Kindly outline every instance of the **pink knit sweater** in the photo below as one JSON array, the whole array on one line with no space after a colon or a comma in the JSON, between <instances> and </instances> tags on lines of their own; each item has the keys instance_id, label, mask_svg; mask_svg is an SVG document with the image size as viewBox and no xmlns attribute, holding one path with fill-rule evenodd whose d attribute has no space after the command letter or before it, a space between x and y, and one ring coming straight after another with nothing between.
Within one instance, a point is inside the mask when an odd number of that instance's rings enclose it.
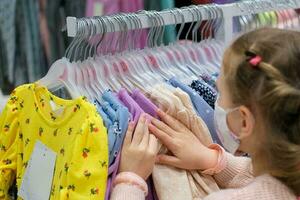
<instances>
[{"instance_id":1,"label":"pink knit sweater","mask_svg":"<svg viewBox=\"0 0 300 200\"><path fill-rule=\"evenodd\" d=\"M227 165L225 169L219 173L214 176L219 186L225 189L218 192L213 193L203 199L204 200L271 200L296 200L296 197L289 188L279 181L271 176L267 174L256 177L253 176L252 172L252 168L251 159L247 158L231 156L233 155L226 153L227 161ZM115 186L112 193L111 200L145 200L144 192L140 188L135 186L122 183Z\"/></svg>"}]
</instances>

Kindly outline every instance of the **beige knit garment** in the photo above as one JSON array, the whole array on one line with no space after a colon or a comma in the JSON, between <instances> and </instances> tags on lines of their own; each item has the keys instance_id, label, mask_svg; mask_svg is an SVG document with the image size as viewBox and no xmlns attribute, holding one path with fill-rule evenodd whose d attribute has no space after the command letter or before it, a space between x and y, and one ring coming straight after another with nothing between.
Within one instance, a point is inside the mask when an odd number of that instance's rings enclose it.
<instances>
[{"instance_id":1,"label":"beige knit garment","mask_svg":"<svg viewBox=\"0 0 300 200\"><path fill-rule=\"evenodd\" d=\"M211 194L204 198L203 200L296 200L296 197L289 188L279 181L273 177L267 174L256 177L257 178L253 177L251 159L242 157L236 157L228 153L225 154L227 161L227 165L225 169L219 173L214 176L217 182L220 187L225 189ZM138 187L123 184L119 184L113 189L112 196L111 200L145 200L145 197L143 193ZM183 198L183 200L188 200L188 198Z\"/></svg>"},{"instance_id":2,"label":"beige knit garment","mask_svg":"<svg viewBox=\"0 0 300 200\"><path fill-rule=\"evenodd\" d=\"M160 200L166 200L173 199L171 200L194 199L201 199L213 192L220 190L213 177L206 175L204 175L197 171L182 170L168 166L160 165L155 165L152 175L157 195ZM187 126L203 144L208 146L212 141L209 131L205 124L200 117L198 117L194 110L192 103L189 97L185 92L178 88L169 87L164 84L153 86L153 90L149 94L150 99L160 108ZM166 149L162 147L160 153L166 153Z\"/></svg>"}]
</instances>

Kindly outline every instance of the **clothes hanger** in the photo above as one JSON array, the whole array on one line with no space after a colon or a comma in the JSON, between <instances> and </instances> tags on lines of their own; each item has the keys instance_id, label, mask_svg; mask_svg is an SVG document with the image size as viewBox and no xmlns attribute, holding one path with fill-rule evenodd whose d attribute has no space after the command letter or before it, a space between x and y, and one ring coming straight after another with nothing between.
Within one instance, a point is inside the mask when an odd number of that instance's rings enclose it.
<instances>
[{"instance_id":1,"label":"clothes hanger","mask_svg":"<svg viewBox=\"0 0 300 200\"><path fill-rule=\"evenodd\" d=\"M125 38L125 41L128 41L128 46L129 48L125 51L121 53L121 59L125 61L126 61L127 65L129 65L124 67L127 68L127 78L131 81L134 86L139 88L140 89L144 88L145 87L145 83L150 83L150 81L154 79L151 77L142 70L140 65L137 61L136 56L137 58L136 54L137 53L132 50L134 45L134 40L130 41L129 38ZM124 14L123 19L130 31L133 28L139 28L139 24L136 21L132 14ZM136 31L132 33L136 36L137 31Z\"/></svg>"},{"instance_id":2,"label":"clothes hanger","mask_svg":"<svg viewBox=\"0 0 300 200\"><path fill-rule=\"evenodd\" d=\"M151 71L152 73L156 73L157 76L159 76L157 72L154 69L151 62L148 58L147 50L148 52L150 49L151 43L150 38L152 37L154 28L152 25L148 32L147 39L147 43L146 47L142 50L138 51L135 51L136 55L133 55L139 58L139 62L142 62L146 65L142 65L149 69L144 71ZM139 13L141 13L146 14L149 19L150 23L151 21L152 23L149 12L144 10L143 11L139 11ZM139 19L138 20L138 26L142 27L141 26L141 23Z\"/></svg>"},{"instance_id":3,"label":"clothes hanger","mask_svg":"<svg viewBox=\"0 0 300 200\"><path fill-rule=\"evenodd\" d=\"M78 31L75 38L74 39L68 47L66 51L65 56L61 59L58 60L54 63L52 65L47 73L43 78L36 82L38 83L38 84L46 87L50 90L55 91L59 89L64 87L73 99L75 99L82 95L81 94L76 85L76 79L74 71L74 66L70 62L71 57L72 59L72 53L75 49L78 43L80 43L81 35L83 35L83 25L81 21L79 21L77 25L78 27Z\"/></svg>"},{"instance_id":4,"label":"clothes hanger","mask_svg":"<svg viewBox=\"0 0 300 200\"><path fill-rule=\"evenodd\" d=\"M154 29L151 39L152 45L151 43L151 48L148 53L149 53L149 58L151 61L153 66L157 65L157 69L158 69L160 73L162 73L166 74L167 80L174 76L177 74L174 69L170 67L170 62L169 64L164 56L163 58L164 55L160 52L161 48L159 45L159 39L160 37L163 33L163 27L162 29L163 22L162 24L159 18L159 13L158 15L157 11L152 11L151 14L151 19L153 23Z\"/></svg>"},{"instance_id":5,"label":"clothes hanger","mask_svg":"<svg viewBox=\"0 0 300 200\"><path fill-rule=\"evenodd\" d=\"M202 58L201 62L202 62L203 69L205 69L206 73L210 74L216 72L214 71L218 71L219 65L217 61L219 59L215 49L214 42L210 37L209 35L212 35L212 30L213 26L214 18L212 15L210 10L206 9L206 10L208 14L208 19L204 26L202 27L200 36L201 40L197 49L198 49ZM195 41L197 41L198 40L198 36L197 31L200 27L201 23L199 23L194 27L193 32L193 36ZM199 12L197 12L201 17L202 18L200 10ZM206 33L209 33L207 37Z\"/></svg>"},{"instance_id":6,"label":"clothes hanger","mask_svg":"<svg viewBox=\"0 0 300 200\"><path fill-rule=\"evenodd\" d=\"M215 72L215 70L213 70L216 66L215 67L212 63L211 64L207 58L207 54L204 49L205 46L201 43L202 42L198 43L195 49L197 50L198 54L201 59L201 61L200 59L201 65L202 73L198 75L205 74L211 74ZM196 13L199 19L200 19L196 25L194 27L192 31L192 35L193 41L198 41L198 35L197 33L200 27L202 19L203 19L200 7L194 6L195 10L196 8ZM204 37L201 33L200 37L202 41Z\"/></svg>"},{"instance_id":7,"label":"clothes hanger","mask_svg":"<svg viewBox=\"0 0 300 200\"><path fill-rule=\"evenodd\" d=\"M212 7L210 7L204 6L204 8L208 10L207 12L209 13L210 19L206 25L206 27L207 31L204 31L204 33L207 32L209 33L207 38L204 41L203 39L203 44L207 46L209 51L210 57L210 62L215 66L216 72L220 67L220 60L221 56L218 56L215 49L213 37L213 32L216 20L218 16L218 12ZM203 29L205 30L205 25Z\"/></svg>"},{"instance_id":8,"label":"clothes hanger","mask_svg":"<svg viewBox=\"0 0 300 200\"><path fill-rule=\"evenodd\" d=\"M174 8L176 9L170 10L170 11L174 18L175 22L175 24L181 24L178 32L176 37L176 41L170 44L166 47L167 53L166 58L171 58L172 61L170 66L174 66L172 68L178 72L174 74L181 74L181 76L176 75L177 79L184 83L189 84L192 79L197 79L197 75L196 71L191 69L198 67L194 60L193 61L194 58L190 55L194 55L192 51L193 49L187 48L190 46L189 45L186 39L186 41L180 41L179 39L184 27L185 23L184 16L180 9ZM179 22L178 23L177 16L181 17Z\"/></svg>"},{"instance_id":9,"label":"clothes hanger","mask_svg":"<svg viewBox=\"0 0 300 200\"><path fill-rule=\"evenodd\" d=\"M142 51L140 51L140 53L142 57L145 61L149 67L152 72L161 77L165 80L169 80L172 76L167 70L163 70L161 64L155 56L152 49L150 48L154 47L154 43L153 38L155 34L157 27L156 29L154 18L154 14L151 12L147 11L143 11L143 12L148 18L151 24L150 29L147 36L147 47Z\"/></svg>"},{"instance_id":10,"label":"clothes hanger","mask_svg":"<svg viewBox=\"0 0 300 200\"><path fill-rule=\"evenodd\" d=\"M86 84L90 89L90 94L91 92L93 97L93 101L95 98L98 102L102 101L101 97L103 92L107 89L108 89L108 86L104 85L104 81L100 81L97 79L103 80L103 78L101 78L106 76L102 74L97 75L96 65L96 61L95 61L97 54L97 48L98 43L101 43L104 37L106 31L105 27L101 26L99 28L101 29L100 34L97 35L101 38L99 38L99 42L95 44L95 42L93 36L96 35L96 32L98 21L99 23L98 19L94 18L90 18L90 39L93 39L89 44L89 50L85 52L86 58L88 59L84 60L88 63L82 68L84 76L85 77L87 77Z\"/></svg>"},{"instance_id":11,"label":"clothes hanger","mask_svg":"<svg viewBox=\"0 0 300 200\"><path fill-rule=\"evenodd\" d=\"M190 47L193 49L196 54L196 64L195 68L199 69L201 71L196 75L199 75L206 72L207 70L206 71L207 64L205 60L206 60L206 55L202 46L198 41L197 35L200 27L203 21L202 12L201 14L200 8L202 8L202 6L198 6L193 5L191 8L197 19L197 22L192 29L192 39L193 43L191 43Z\"/></svg>"},{"instance_id":12,"label":"clothes hanger","mask_svg":"<svg viewBox=\"0 0 300 200\"><path fill-rule=\"evenodd\" d=\"M152 37L153 28L150 28L149 32L148 30L147 41L147 46L142 50L138 50L134 51L133 55L137 60L138 63L140 63L140 67L136 69L141 70L142 68L142 71L152 77L155 81L152 83L156 83L161 81L165 79L155 70L155 69L152 65L152 64L147 57L146 51L149 50L149 44L152 43L148 40ZM141 29L142 25L140 20L136 14L133 16L138 24L139 29ZM144 13L147 11L141 11ZM141 33L140 31L139 35Z\"/></svg>"},{"instance_id":13,"label":"clothes hanger","mask_svg":"<svg viewBox=\"0 0 300 200\"><path fill-rule=\"evenodd\" d=\"M208 16L207 24L206 22L201 30L201 37L200 46L201 44L206 54L207 62L210 63L210 68L211 70L219 68L217 62L216 64L216 59L213 51L211 45L210 40L210 36L212 33L212 29L211 25L212 25L214 19L213 14L209 8L210 7L208 7L204 5L203 7L206 11L207 12L209 17Z\"/></svg>"},{"instance_id":14,"label":"clothes hanger","mask_svg":"<svg viewBox=\"0 0 300 200\"><path fill-rule=\"evenodd\" d=\"M192 58L190 56L189 52L184 47L180 41L180 36L182 33L184 26L184 17L182 13L178 8L174 9L169 11L173 14L173 15L176 24L180 24L179 30L177 34L175 42L170 45L169 46L173 52L175 56L176 59L180 61L182 65L186 65L186 63L193 62ZM178 23L177 16L179 16L180 20Z\"/></svg>"},{"instance_id":15,"label":"clothes hanger","mask_svg":"<svg viewBox=\"0 0 300 200\"><path fill-rule=\"evenodd\" d=\"M130 76L129 80L131 80L134 85L140 89L147 88L144 90L148 90L148 85L153 79L152 77L151 77L142 70L142 66L139 63L136 58L140 56L136 55L136 51L133 51L134 41L135 40L129 41L131 40L125 40L128 41L129 47L126 51L122 53L123 59L125 59L129 64L130 62L129 72L128 76ZM139 28L139 24L134 16L130 14L126 14L124 17L124 20L126 23L129 22L128 26L129 24L130 29L135 28ZM138 32L136 31L135 30L134 34ZM145 83L148 83L146 86Z\"/></svg>"},{"instance_id":16,"label":"clothes hanger","mask_svg":"<svg viewBox=\"0 0 300 200\"><path fill-rule=\"evenodd\" d=\"M125 72L122 67L122 63L124 63L125 66L126 64L128 69L128 64L124 60L123 61L121 57L118 53L113 56L110 56L110 60L112 64L113 69L117 72L117 78L127 90L131 91L134 87L133 85L124 74ZM128 30L127 24L125 23L124 22L121 14L117 14L116 16L115 14L115 18L117 22L117 23L121 30L125 30L121 32L121 36L119 38L118 43L119 51L122 52L124 48L125 41ZM129 72L127 69L127 73Z\"/></svg>"},{"instance_id":17,"label":"clothes hanger","mask_svg":"<svg viewBox=\"0 0 300 200\"><path fill-rule=\"evenodd\" d=\"M79 62L78 67L80 73L81 71L81 75L83 88L84 89L87 95L86 96L92 103L97 96L97 92L93 86L92 87L91 81L92 77L90 76L88 72L88 68L90 68L90 61L92 58L90 53L92 44L91 46L91 41L93 34L92 35L93 27L92 20L88 20L84 19L83 20L86 24L87 35L89 35L87 40L82 47L83 62Z\"/></svg>"},{"instance_id":18,"label":"clothes hanger","mask_svg":"<svg viewBox=\"0 0 300 200\"><path fill-rule=\"evenodd\" d=\"M173 47L171 43L169 46L162 46L160 49L163 54L160 54L164 56L165 60L167 60L169 64L169 66L172 66L172 68L177 69L178 73L182 74L182 80L183 78L185 82L188 80L194 79L196 76L196 74L191 71L186 65L185 63L183 64L179 63L181 62L176 62L176 61L172 52L172 49ZM159 20L162 26L163 30L164 30L165 24L163 19L161 15L157 14ZM172 13L175 21L175 24L177 24L177 20L176 15L172 10L170 12ZM164 31L162 31L160 39L162 44ZM180 26L184 26L184 19L183 19L181 24L183 24ZM182 28L179 29L182 30ZM184 44L181 45L184 46Z\"/></svg>"},{"instance_id":19,"label":"clothes hanger","mask_svg":"<svg viewBox=\"0 0 300 200\"><path fill-rule=\"evenodd\" d=\"M213 17L211 18L213 18L210 30L210 34L207 40L207 44L210 46L214 56L214 64L215 62L217 69L218 67L218 71L222 64L222 59L224 51L224 43L219 40L218 40L213 37L213 33L217 34L218 30L222 23L222 21L218 19L221 18L223 15L223 13L221 9L214 5L210 9L212 13ZM247 19L246 16L245 19ZM216 35L215 36L216 38Z\"/></svg>"},{"instance_id":20,"label":"clothes hanger","mask_svg":"<svg viewBox=\"0 0 300 200\"><path fill-rule=\"evenodd\" d=\"M213 46L216 53L216 56L218 60L218 65L220 68L222 64L222 60L225 49L225 45L223 41L215 39L213 39L212 42L212 46ZM215 10L216 15L215 20L215 24L213 26L213 30L216 30L216 33L219 32L219 28L220 28L223 22L222 20L223 14L223 10L217 6L216 5L212 8ZM249 22L251 20L248 18ZM250 16L248 16L245 18L249 17Z\"/></svg>"},{"instance_id":21,"label":"clothes hanger","mask_svg":"<svg viewBox=\"0 0 300 200\"><path fill-rule=\"evenodd\" d=\"M201 74L203 70L198 67L202 65L201 60L201 59L197 54L197 49L195 48L199 48L197 41L194 40L194 38L192 38L192 42L190 43L186 43L185 47L189 50L190 53L193 58L193 62L187 65L188 68L197 76ZM200 23L201 19L199 18L196 19L198 20L195 20L197 16L195 10L194 10L190 7L186 7L188 11L189 12L191 13L193 22L191 24L185 36L185 41L188 41L188 36L190 33L193 27L197 25L197 23ZM199 22L196 22L197 21Z\"/></svg>"},{"instance_id":22,"label":"clothes hanger","mask_svg":"<svg viewBox=\"0 0 300 200\"><path fill-rule=\"evenodd\" d=\"M129 74L132 78L128 80L134 80L135 85L141 90L146 91L150 89L153 84L157 83L157 79L154 78L149 70L150 69L145 68L144 64L140 58L142 57L138 54L138 51L134 51L133 48L136 38L138 38L137 35L141 31L135 31L133 37L132 44L129 49L129 50L124 53L123 54L124 58L128 58L127 61L131 64L129 68L129 70L132 72ZM130 26L133 26L137 30L141 29L141 25L138 21L138 18L136 14L129 14L124 17L131 19L127 21L132 22L134 23L130 23Z\"/></svg>"},{"instance_id":23,"label":"clothes hanger","mask_svg":"<svg viewBox=\"0 0 300 200\"><path fill-rule=\"evenodd\" d=\"M93 27L95 27L95 33L96 31L96 27L99 27L100 31L100 38L98 42L98 43L95 44L93 48L94 55L94 59L91 60L91 63L90 68L93 73L94 75L95 73L95 80L94 84L99 90L98 94L96 95L100 97L104 91L110 88L110 87L106 81L106 77L108 77L109 76L108 71L105 71L105 68L98 63L97 60L100 55L98 55L98 51L100 53L98 50L100 45L105 39L107 28L104 24L104 17L98 18L100 17L96 17L94 23L97 24Z\"/></svg>"},{"instance_id":24,"label":"clothes hanger","mask_svg":"<svg viewBox=\"0 0 300 200\"><path fill-rule=\"evenodd\" d=\"M133 54L139 64L139 66L137 69L139 70L147 76L147 75L149 76L149 80L153 80L145 87L149 87L150 90L152 86L157 83L165 81L164 80L164 78L159 75L147 62L143 57L142 53L140 52L144 50L138 50L133 53ZM138 17L134 12L133 17L134 18L138 28L137 30L141 30L137 33L140 34L141 32L142 24L140 19ZM148 36L149 34L151 32L148 32ZM146 38L149 39L149 37ZM138 38L137 36L136 38ZM148 41L147 42L148 44Z\"/></svg>"},{"instance_id":25,"label":"clothes hanger","mask_svg":"<svg viewBox=\"0 0 300 200\"><path fill-rule=\"evenodd\" d=\"M101 96L105 89L102 84L102 83L98 81L97 74L97 72L95 68L96 62L95 63L95 58L97 54L97 47L98 43L92 43L92 45L90 45L89 51L88 66L86 69L87 73L88 73L89 81L90 86L94 92L94 95L96 99L100 102L101 100ZM90 35L96 35L96 29L98 20L94 18L91 18L91 26L92 34ZM101 31L100 32L99 36L100 36L99 42L101 42L102 41L104 37L104 32L102 35L102 26L100 26ZM99 77L100 78L101 78L100 74Z\"/></svg>"},{"instance_id":26,"label":"clothes hanger","mask_svg":"<svg viewBox=\"0 0 300 200\"><path fill-rule=\"evenodd\" d=\"M106 54L108 55L100 55L95 59L97 67L98 74L102 74L106 76L102 76L103 78L99 80L101 83L101 80L104 85L107 85L107 89L109 88L116 92L120 89L122 88L122 86L116 77L117 77L116 72L116 71L112 69L112 65L109 59L110 54ZM115 26L109 18L110 17L102 16L104 17L99 17L99 21L102 25L100 26L106 27L105 22L106 21L108 22L110 27L112 30L112 32L115 32ZM114 37L113 39L111 36L110 45L109 45L111 48L113 41ZM99 42L96 49L100 48L100 46L103 41ZM106 32L106 28L104 32L105 34ZM116 46L113 48L116 49Z\"/></svg>"},{"instance_id":27,"label":"clothes hanger","mask_svg":"<svg viewBox=\"0 0 300 200\"><path fill-rule=\"evenodd\" d=\"M153 49L154 52L159 59L160 60L162 61L164 69L165 69L170 72L173 76L172 76L173 78L175 74L178 78L179 79L184 79L186 75L184 71L177 66L179 65L172 65L166 54L163 53L164 46L161 44L163 44L163 40L164 28L165 24L163 20L157 11L153 11L154 15L155 24L157 24L158 29L156 34L156 38L155 36L154 39L156 42L154 42L155 46Z\"/></svg>"},{"instance_id":28,"label":"clothes hanger","mask_svg":"<svg viewBox=\"0 0 300 200\"><path fill-rule=\"evenodd\" d=\"M82 34L79 35L79 39L80 38L76 45L74 47L74 54L71 54L72 58L72 68L74 71L75 75L75 79L76 87L80 93L81 94L85 96L91 101L92 99L92 95L90 92L89 88L86 88L84 80L84 75L81 69L81 67L84 63L81 61L85 59L84 56L85 47L87 44L87 39L89 36L89 26L87 26L87 22L84 18L83 20L80 20L80 21L84 28L82 28Z\"/></svg>"},{"instance_id":29,"label":"clothes hanger","mask_svg":"<svg viewBox=\"0 0 300 200\"><path fill-rule=\"evenodd\" d=\"M81 60L83 57L82 48L84 45L85 39L87 36L85 23L87 23L83 20L80 20L78 23L78 29L79 34L75 37L77 38L76 42L70 45L69 52L67 48L67 51L66 51L71 63L72 68L70 68L73 72L74 82L76 86L76 88L79 92L81 95L88 96L87 91L83 86L83 79L82 74L80 68Z\"/></svg>"},{"instance_id":30,"label":"clothes hanger","mask_svg":"<svg viewBox=\"0 0 300 200\"><path fill-rule=\"evenodd\" d=\"M198 59L197 53L195 48L193 47L197 46L198 49L199 47L197 41L193 40L191 41L193 42L186 42L188 41L187 39L188 35L196 22L195 23L196 16L195 12L192 11L192 8L188 7L187 6L187 10L192 14L193 24L192 22L185 36L185 40L183 44L179 44L179 34L180 36L182 29L183 31L183 26L181 26L177 36L177 43L180 48L181 45L183 50L184 48L188 57L189 57L184 64L186 69L188 69L195 75L185 81L188 85L192 79L194 80L198 78L198 75L202 74L199 66L202 64L199 65L200 62L197 63ZM201 23L201 19L197 19L198 23ZM181 15L183 21L183 15Z\"/></svg>"}]
</instances>

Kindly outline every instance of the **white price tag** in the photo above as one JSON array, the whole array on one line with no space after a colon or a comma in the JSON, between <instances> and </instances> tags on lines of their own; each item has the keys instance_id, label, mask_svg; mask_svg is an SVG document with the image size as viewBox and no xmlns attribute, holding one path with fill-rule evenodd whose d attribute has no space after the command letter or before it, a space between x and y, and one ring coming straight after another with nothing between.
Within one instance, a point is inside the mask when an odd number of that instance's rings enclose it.
<instances>
[{"instance_id":1,"label":"white price tag","mask_svg":"<svg viewBox=\"0 0 300 200\"><path fill-rule=\"evenodd\" d=\"M56 159L56 153L43 144L38 140L36 143L27 167L22 180L21 186L18 192L18 196L26 200L49 200L51 190L52 182L54 171Z\"/></svg>"}]
</instances>

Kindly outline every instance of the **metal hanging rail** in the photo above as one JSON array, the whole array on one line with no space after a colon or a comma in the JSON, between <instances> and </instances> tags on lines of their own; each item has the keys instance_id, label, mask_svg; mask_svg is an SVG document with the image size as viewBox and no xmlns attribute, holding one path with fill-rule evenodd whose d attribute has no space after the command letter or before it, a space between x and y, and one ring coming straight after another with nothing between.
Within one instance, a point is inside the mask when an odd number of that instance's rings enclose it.
<instances>
[{"instance_id":1,"label":"metal hanging rail","mask_svg":"<svg viewBox=\"0 0 300 200\"><path fill-rule=\"evenodd\" d=\"M209 13L209 10L214 9L218 9L222 14L222 22L218 30L217 37L227 43L229 43L233 38L233 17L260 13L264 12L277 11L287 9L295 9L300 8L300 0L249 0L240 2L220 5L214 4L201 5L197 6L197 11L201 17L201 20L205 20L212 19L212 17ZM120 26L110 26L113 24L118 24L118 15L112 15L110 16L98 16L86 18L67 17L67 31L69 37L75 37L77 33L83 30L90 29L90 25L94 26L93 35L103 33L103 26L105 26L105 32L110 32L125 31L124 27ZM191 11L192 7L179 8L155 12L163 19L164 25L169 25L181 23L186 23L198 20ZM142 11L134 14L138 18L139 22L137 27L132 21L132 25L125 30L134 29L149 28L154 26L153 23L149 17L149 13L153 11ZM183 19L178 19L178 13L180 16ZM101 23L98 22L101 18ZM130 20L128 17L126 20Z\"/></svg>"},{"instance_id":2,"label":"metal hanging rail","mask_svg":"<svg viewBox=\"0 0 300 200\"><path fill-rule=\"evenodd\" d=\"M80 28L78 25L80 21L87 20L97 19L98 17L79 18L73 17L67 17L67 26L68 36L71 37L75 37L77 32ZM146 28L150 28L153 27L152 23L149 17L146 13L147 12L151 13L151 11L144 11L146 12L140 11L142 12L136 13L140 23L139 27L132 27L128 29ZM164 25L172 25L178 23L178 19L176 23L176 21L174 15L175 12L179 13L175 9L171 9L174 13L173 14L170 10L159 11L158 13L162 18L164 21ZM108 18L109 19L104 22L105 24L106 22L107 26L106 32L110 32L125 31L119 26L115 26L114 30L111 27L111 23L117 22L117 18L114 14L110 16L104 16ZM180 9L180 14L184 16L184 23L191 22L194 20L191 12L190 12L188 8L184 8ZM208 18L208 13L206 9L204 8L198 7L197 11L201 12L202 18L202 20L207 20ZM97 33L100 33L100 29L98 29Z\"/></svg>"}]
</instances>

